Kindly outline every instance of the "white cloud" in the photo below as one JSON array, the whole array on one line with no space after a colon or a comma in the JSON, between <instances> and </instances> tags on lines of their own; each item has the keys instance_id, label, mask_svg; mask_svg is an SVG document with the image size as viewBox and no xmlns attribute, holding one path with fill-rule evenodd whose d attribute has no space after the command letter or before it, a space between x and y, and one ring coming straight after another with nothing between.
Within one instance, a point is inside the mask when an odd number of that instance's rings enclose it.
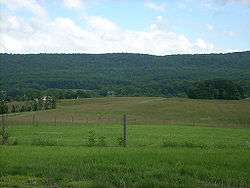
<instances>
[{"instance_id":1,"label":"white cloud","mask_svg":"<svg viewBox=\"0 0 250 188\"><path fill-rule=\"evenodd\" d=\"M212 52L210 51L214 50L214 45L211 43L207 42L200 38L198 38L195 43L195 47L197 47L197 50L203 53L204 51L204 53L208 51L208 52Z\"/></svg>"},{"instance_id":2,"label":"white cloud","mask_svg":"<svg viewBox=\"0 0 250 188\"><path fill-rule=\"evenodd\" d=\"M2 15L2 20L0 32L0 52L9 53L102 53L119 52L142 53L146 53L160 55L182 53L208 53L215 50L214 45L202 39L198 39L194 42L189 39L184 35L175 33L169 30L162 16L156 17L155 21L143 31L127 30L122 28L117 24L106 18L98 16L85 16L83 20L85 27L77 25L71 18L59 17L51 19L47 16L47 12L40 4L41 1L29 0L0 0L11 12L6 14ZM30 19L25 19L19 16L15 15L15 11L20 9L30 11L35 15ZM68 3L68 7L75 8L81 6L82 1L78 0L65 0L64 3Z\"/></svg>"},{"instance_id":3,"label":"white cloud","mask_svg":"<svg viewBox=\"0 0 250 188\"><path fill-rule=\"evenodd\" d=\"M92 29L96 30L107 31L107 32L114 31L118 29L119 29L118 25L117 25L111 21L103 17L97 16L92 16L90 17L86 17L85 20Z\"/></svg>"},{"instance_id":4,"label":"white cloud","mask_svg":"<svg viewBox=\"0 0 250 188\"><path fill-rule=\"evenodd\" d=\"M146 31L125 30L115 23L103 17L85 17L83 21L86 22L87 27L80 27L72 20L68 18L64 18L60 17L53 20L43 21L38 21L37 19L33 19L29 22L25 21L20 18L11 16L6 19L5 24L1 26L0 41L1 41L0 48L1 52L12 53L104 53L119 52L142 53L161 55L183 53L207 53L215 51L214 45L202 39L198 39L194 43L184 35L165 30L158 26L157 24L161 24L163 17L157 17L154 24L153 22Z\"/></svg>"},{"instance_id":5,"label":"white cloud","mask_svg":"<svg viewBox=\"0 0 250 188\"><path fill-rule=\"evenodd\" d=\"M47 16L47 12L44 9L38 2L39 1L33 0L0 0L0 4L4 4L10 11L14 11L18 9L25 9L32 12L35 15L41 18L45 17Z\"/></svg>"},{"instance_id":6,"label":"white cloud","mask_svg":"<svg viewBox=\"0 0 250 188\"><path fill-rule=\"evenodd\" d=\"M83 2L80 0L64 0L63 3L64 1L64 5L68 8L78 9L82 7L81 6L83 5Z\"/></svg>"},{"instance_id":7,"label":"white cloud","mask_svg":"<svg viewBox=\"0 0 250 188\"><path fill-rule=\"evenodd\" d=\"M166 11L166 4L163 3L159 4L152 1L146 1L144 4L144 6L150 9L155 11L162 12Z\"/></svg>"}]
</instances>

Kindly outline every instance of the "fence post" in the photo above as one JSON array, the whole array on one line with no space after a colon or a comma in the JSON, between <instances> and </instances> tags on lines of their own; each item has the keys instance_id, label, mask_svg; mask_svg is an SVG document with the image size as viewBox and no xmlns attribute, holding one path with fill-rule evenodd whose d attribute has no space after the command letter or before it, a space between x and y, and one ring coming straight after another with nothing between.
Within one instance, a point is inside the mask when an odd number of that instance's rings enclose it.
<instances>
[{"instance_id":1,"label":"fence post","mask_svg":"<svg viewBox=\"0 0 250 188\"><path fill-rule=\"evenodd\" d=\"M2 114L1 117L1 126L2 124L1 128L2 130L1 131L1 135L2 139L1 142L3 143L0 143L4 145L5 143L4 137L5 131L4 117L4 114Z\"/></svg>"},{"instance_id":2,"label":"fence post","mask_svg":"<svg viewBox=\"0 0 250 188\"><path fill-rule=\"evenodd\" d=\"M57 120L56 115L54 118L54 124L56 127Z\"/></svg>"},{"instance_id":3,"label":"fence post","mask_svg":"<svg viewBox=\"0 0 250 188\"><path fill-rule=\"evenodd\" d=\"M35 124L35 114L33 114L32 121L33 127Z\"/></svg>"},{"instance_id":4,"label":"fence post","mask_svg":"<svg viewBox=\"0 0 250 188\"><path fill-rule=\"evenodd\" d=\"M2 122L2 126L4 126L4 114L2 114L1 117Z\"/></svg>"},{"instance_id":5,"label":"fence post","mask_svg":"<svg viewBox=\"0 0 250 188\"><path fill-rule=\"evenodd\" d=\"M127 136L128 138L127 131L127 115L124 115L123 118L123 135L124 147L128 146L127 145Z\"/></svg>"},{"instance_id":6,"label":"fence post","mask_svg":"<svg viewBox=\"0 0 250 188\"><path fill-rule=\"evenodd\" d=\"M101 115L98 114L98 118L97 123L99 125L101 125L102 121L102 119Z\"/></svg>"},{"instance_id":7,"label":"fence post","mask_svg":"<svg viewBox=\"0 0 250 188\"><path fill-rule=\"evenodd\" d=\"M38 126L40 121L39 116L37 116L36 119L36 126Z\"/></svg>"},{"instance_id":8,"label":"fence post","mask_svg":"<svg viewBox=\"0 0 250 188\"><path fill-rule=\"evenodd\" d=\"M2 132L1 130L2 134L1 132L2 136L2 144L5 145L8 143L8 135L7 128L5 124L6 118L3 113L2 116Z\"/></svg>"}]
</instances>

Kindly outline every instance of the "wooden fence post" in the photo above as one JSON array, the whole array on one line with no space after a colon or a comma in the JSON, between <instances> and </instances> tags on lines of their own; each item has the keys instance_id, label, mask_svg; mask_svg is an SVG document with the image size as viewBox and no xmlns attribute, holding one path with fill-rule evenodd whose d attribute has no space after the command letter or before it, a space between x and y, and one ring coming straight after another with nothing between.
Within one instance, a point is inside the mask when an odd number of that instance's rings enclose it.
<instances>
[{"instance_id":1,"label":"wooden fence post","mask_svg":"<svg viewBox=\"0 0 250 188\"><path fill-rule=\"evenodd\" d=\"M2 144L4 145L8 144L8 135L7 128L5 122L6 124L5 120L6 122L6 116L5 118L4 114L2 114L2 131L1 132L2 136L1 134L2 138Z\"/></svg>"},{"instance_id":2,"label":"wooden fence post","mask_svg":"<svg viewBox=\"0 0 250 188\"><path fill-rule=\"evenodd\" d=\"M40 120L38 115L36 118L36 126L38 126Z\"/></svg>"},{"instance_id":3,"label":"wooden fence post","mask_svg":"<svg viewBox=\"0 0 250 188\"><path fill-rule=\"evenodd\" d=\"M35 114L33 114L32 121L33 127L35 124Z\"/></svg>"},{"instance_id":4,"label":"wooden fence post","mask_svg":"<svg viewBox=\"0 0 250 188\"><path fill-rule=\"evenodd\" d=\"M2 126L4 126L4 115L2 113L1 118L2 122Z\"/></svg>"},{"instance_id":5,"label":"wooden fence post","mask_svg":"<svg viewBox=\"0 0 250 188\"><path fill-rule=\"evenodd\" d=\"M56 127L57 120L56 115L54 118L54 123Z\"/></svg>"},{"instance_id":6,"label":"wooden fence post","mask_svg":"<svg viewBox=\"0 0 250 188\"><path fill-rule=\"evenodd\" d=\"M124 147L128 146L127 145L127 137L128 139L127 130L127 117L125 114L123 117L123 135Z\"/></svg>"}]
</instances>

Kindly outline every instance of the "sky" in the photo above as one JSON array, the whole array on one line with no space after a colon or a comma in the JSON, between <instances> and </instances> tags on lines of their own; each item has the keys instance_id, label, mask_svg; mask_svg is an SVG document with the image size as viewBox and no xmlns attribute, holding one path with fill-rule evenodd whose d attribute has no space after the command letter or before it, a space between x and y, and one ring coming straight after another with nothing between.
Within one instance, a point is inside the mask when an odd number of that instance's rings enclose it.
<instances>
[{"instance_id":1,"label":"sky","mask_svg":"<svg viewBox=\"0 0 250 188\"><path fill-rule=\"evenodd\" d=\"M250 50L250 0L0 0L0 53L93 53L137 53L158 55L181 54L214 53L224 53L238 51L245 51Z\"/></svg>"}]
</instances>

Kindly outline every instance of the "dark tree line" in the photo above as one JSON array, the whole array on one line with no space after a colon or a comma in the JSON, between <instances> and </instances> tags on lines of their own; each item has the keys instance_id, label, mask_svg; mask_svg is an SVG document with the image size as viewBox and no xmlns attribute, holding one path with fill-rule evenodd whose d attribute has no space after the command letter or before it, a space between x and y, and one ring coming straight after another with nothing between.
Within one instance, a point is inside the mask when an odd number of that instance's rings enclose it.
<instances>
[{"instance_id":1,"label":"dark tree line","mask_svg":"<svg viewBox=\"0 0 250 188\"><path fill-rule=\"evenodd\" d=\"M187 94L189 98L198 99L216 99L233 100L237 100L246 98L246 95L243 88L237 84L231 81L227 80L206 80L208 81L204 81L195 83L193 87L187 93Z\"/></svg>"},{"instance_id":2,"label":"dark tree line","mask_svg":"<svg viewBox=\"0 0 250 188\"><path fill-rule=\"evenodd\" d=\"M31 89L20 89L15 88L11 89L7 90L9 91L5 91L6 95L5 100L10 101L14 101L12 100L18 101L22 101L33 100L38 98L42 98L44 96L50 96L56 99L70 99L85 98L89 98L93 97L98 96L101 91L89 91L77 90L57 89L40 90L29 88Z\"/></svg>"}]
</instances>

